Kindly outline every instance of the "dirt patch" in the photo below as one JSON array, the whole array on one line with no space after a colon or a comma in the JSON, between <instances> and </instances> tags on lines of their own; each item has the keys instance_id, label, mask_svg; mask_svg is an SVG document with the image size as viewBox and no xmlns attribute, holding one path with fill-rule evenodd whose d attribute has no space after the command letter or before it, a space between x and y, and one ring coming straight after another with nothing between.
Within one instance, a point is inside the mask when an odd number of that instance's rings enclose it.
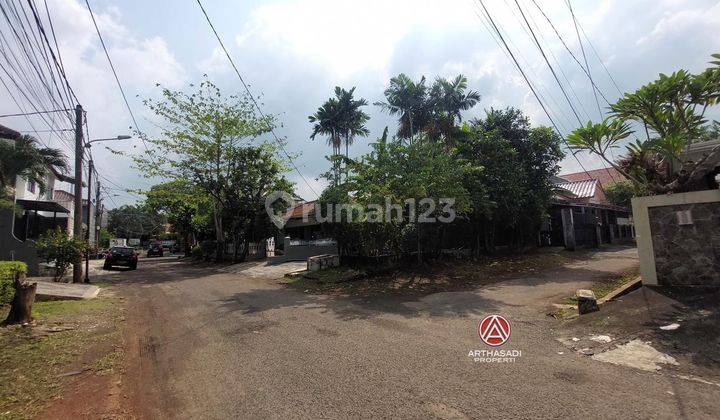
<instances>
[{"instance_id":1,"label":"dirt patch","mask_svg":"<svg viewBox=\"0 0 720 420\"><path fill-rule=\"evenodd\" d=\"M121 299L111 296L109 292L105 297L84 301L58 301L36 302L33 308L35 325L28 327L14 326L0 327L0 383L9 384L0 388L0 417L19 418L30 418L40 415L44 418L69 418L63 412L63 407L68 400L66 395L75 385L94 380L96 376L104 376L109 380L114 376L116 363L123 356L120 345ZM92 392L79 400L86 404L90 394L93 399L103 400L105 394ZM45 415L47 409L58 415Z\"/></svg>"},{"instance_id":2,"label":"dirt patch","mask_svg":"<svg viewBox=\"0 0 720 420\"><path fill-rule=\"evenodd\" d=\"M491 258L485 258L478 261L440 261L428 263L421 266L409 266L379 271L373 267L357 268L332 268L313 273L284 279L284 283L293 288L300 289L306 293L361 297L388 295L401 295L405 296L424 295L441 292L467 290L493 283L512 276L535 274L550 269L560 267L578 257L562 251L552 252L541 250L523 255Z\"/></svg>"},{"instance_id":3,"label":"dirt patch","mask_svg":"<svg viewBox=\"0 0 720 420\"><path fill-rule=\"evenodd\" d=\"M637 343L645 343L656 351L673 359L676 363L662 365L662 371L704 378L715 383L720 382L720 314L716 304L720 299L720 289L692 288L657 288L643 287L603 306L598 312L559 322L557 329L560 342L580 353L600 359L607 357L615 360L614 355L624 356L627 350L644 350ZM600 335L612 338L610 342L592 340ZM658 354L645 348L647 357ZM636 343L628 348L627 343ZM618 363L629 367L629 363ZM614 353L615 349L625 349Z\"/></svg>"}]
</instances>

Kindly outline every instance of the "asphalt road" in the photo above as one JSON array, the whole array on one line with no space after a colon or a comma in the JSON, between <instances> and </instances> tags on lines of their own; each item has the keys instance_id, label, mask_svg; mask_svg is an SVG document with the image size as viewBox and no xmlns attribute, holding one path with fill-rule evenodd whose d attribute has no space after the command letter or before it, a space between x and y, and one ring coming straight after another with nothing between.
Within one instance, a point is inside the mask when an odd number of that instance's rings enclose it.
<instances>
[{"instance_id":1,"label":"asphalt road","mask_svg":"<svg viewBox=\"0 0 720 420\"><path fill-rule=\"evenodd\" d=\"M122 387L138 416L149 418L345 418L349 417L442 418L720 418L720 387L713 386L598 362L571 352L556 340L557 321L544 315L550 302L592 282L596 278L635 264L634 250L603 253L586 262L534 276L501 282L470 292L440 293L417 299L389 299L358 300L309 295L262 276L218 272L170 260L142 261L138 271L119 273L115 277L124 279L119 288L128 298L127 367ZM490 349L480 341L476 332L478 320L493 312L505 316L512 324L511 338L502 348L520 350L523 354L513 363L476 363L468 354L470 350Z\"/></svg>"}]
</instances>

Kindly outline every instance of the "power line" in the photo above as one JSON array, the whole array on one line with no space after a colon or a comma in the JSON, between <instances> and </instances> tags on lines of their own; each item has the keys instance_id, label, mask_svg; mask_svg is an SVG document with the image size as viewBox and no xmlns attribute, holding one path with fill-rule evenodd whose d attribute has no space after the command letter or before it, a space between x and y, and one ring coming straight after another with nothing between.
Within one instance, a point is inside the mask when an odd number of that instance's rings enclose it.
<instances>
[{"instance_id":1,"label":"power line","mask_svg":"<svg viewBox=\"0 0 720 420\"><path fill-rule=\"evenodd\" d=\"M579 124L582 125L582 122L575 108L557 75L553 67L549 61L535 33L527 19L524 12L519 3L518 0L515 0L515 3L522 17L529 29L533 39L541 54L545 62L549 68L554 78L570 107Z\"/></svg>"},{"instance_id":2,"label":"power line","mask_svg":"<svg viewBox=\"0 0 720 420\"><path fill-rule=\"evenodd\" d=\"M586 70L587 70L587 75L590 80L592 86L594 87L595 85L592 78L591 69L588 62L581 36L579 31L578 24L575 14L569 0L566 3L570 11L572 18L575 30L580 47ZM594 97L601 120L602 120L603 114L599 102L596 89L593 87L593 93Z\"/></svg>"},{"instance_id":3,"label":"power line","mask_svg":"<svg viewBox=\"0 0 720 420\"><path fill-rule=\"evenodd\" d=\"M267 121L267 118L252 94L248 86L245 82L238 69L226 48L222 40L209 17L201 1L197 0L199 6L221 47L228 59L253 103L263 119ZM282 142L271 127L269 127L274 138L295 170L314 194L319 197L318 193L315 190L298 168L290 155L286 150Z\"/></svg>"},{"instance_id":4,"label":"power line","mask_svg":"<svg viewBox=\"0 0 720 420\"><path fill-rule=\"evenodd\" d=\"M48 110L32 112L22 113L8 114L0 115L0 118L13 117L25 116L32 115L45 114L59 112L65 112L71 110L69 109L60 109L58 110Z\"/></svg>"},{"instance_id":5,"label":"power line","mask_svg":"<svg viewBox=\"0 0 720 420\"><path fill-rule=\"evenodd\" d=\"M566 50L570 55L573 59L588 77L593 87L601 96L605 102L609 105L610 103L603 93L596 84L595 84L588 71L579 60L572 51L567 44L559 32L550 18L540 6L536 0L531 0L538 10L542 15L551 27L558 38Z\"/></svg>"},{"instance_id":6,"label":"power line","mask_svg":"<svg viewBox=\"0 0 720 420\"><path fill-rule=\"evenodd\" d=\"M125 93L107 49L105 43L98 26L90 4L88 0L85 0L86 5L89 12L97 34L117 84L127 109L130 115L136 130L140 133L141 131L139 125L138 125ZM147 153L151 153L150 152L143 136L139 136Z\"/></svg>"},{"instance_id":7,"label":"power line","mask_svg":"<svg viewBox=\"0 0 720 420\"><path fill-rule=\"evenodd\" d=\"M578 21L575 14L571 4L570 0L567 0L566 3L568 7L572 17L577 37L585 64L587 71L587 75L590 80L593 87L595 86L592 77L591 73L591 69L588 63L587 57L585 51L578 27ZM593 89L593 93L594 97L601 120L602 120L603 114L599 102L596 89ZM606 171L613 181L613 182L617 182L614 176L610 171L601 159L602 165ZM612 158L614 161L614 157L611 149L609 149Z\"/></svg>"},{"instance_id":8,"label":"power line","mask_svg":"<svg viewBox=\"0 0 720 420\"><path fill-rule=\"evenodd\" d=\"M573 151L560 131L545 105L540 99L535 89L522 68L515 57L514 53L510 49L508 45L497 26L495 22L484 3L483 0L478 0L488 20L510 55L515 65L523 77L531 91L558 134L572 155L586 174L591 178L588 172L582 163Z\"/></svg>"}]
</instances>

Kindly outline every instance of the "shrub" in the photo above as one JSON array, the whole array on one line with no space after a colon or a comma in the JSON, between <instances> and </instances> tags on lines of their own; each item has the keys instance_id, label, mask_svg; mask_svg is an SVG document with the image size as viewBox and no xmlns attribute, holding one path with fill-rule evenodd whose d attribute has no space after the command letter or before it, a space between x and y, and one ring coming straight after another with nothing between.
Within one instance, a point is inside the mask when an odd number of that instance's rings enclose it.
<instances>
[{"instance_id":1,"label":"shrub","mask_svg":"<svg viewBox=\"0 0 720 420\"><path fill-rule=\"evenodd\" d=\"M192 248L191 253L191 257L196 260L202 260L204 259L203 252L202 248L200 246L196 246Z\"/></svg>"},{"instance_id":2,"label":"shrub","mask_svg":"<svg viewBox=\"0 0 720 420\"><path fill-rule=\"evenodd\" d=\"M0 261L0 306L10 303L13 299L15 290L13 285L15 273L19 273L23 274L27 272L27 266L24 262L16 261Z\"/></svg>"},{"instance_id":3,"label":"shrub","mask_svg":"<svg viewBox=\"0 0 720 420\"><path fill-rule=\"evenodd\" d=\"M86 245L83 240L69 236L67 233L59 229L49 231L38 239L36 246L39 256L47 262L55 261L56 270L54 278L57 282L62 279L71 264L82 262L83 253L86 249Z\"/></svg>"}]
</instances>

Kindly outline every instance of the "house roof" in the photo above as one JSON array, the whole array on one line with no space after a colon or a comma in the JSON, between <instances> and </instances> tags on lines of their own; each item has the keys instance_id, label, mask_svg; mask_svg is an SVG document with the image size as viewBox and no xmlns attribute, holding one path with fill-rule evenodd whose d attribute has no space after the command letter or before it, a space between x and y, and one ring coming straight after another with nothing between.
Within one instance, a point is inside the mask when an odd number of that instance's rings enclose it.
<instances>
[{"instance_id":1,"label":"house roof","mask_svg":"<svg viewBox=\"0 0 720 420\"><path fill-rule=\"evenodd\" d=\"M29 210L42 211L60 213L70 213L70 211L57 202L53 201L29 200L23 199L19 199L15 202L24 209Z\"/></svg>"},{"instance_id":2,"label":"house roof","mask_svg":"<svg viewBox=\"0 0 720 420\"><path fill-rule=\"evenodd\" d=\"M590 179L588 180L584 180L572 182L568 182L557 184L557 186L572 193L576 198L593 198L596 193L596 189L599 181L595 179Z\"/></svg>"},{"instance_id":3,"label":"house roof","mask_svg":"<svg viewBox=\"0 0 720 420\"><path fill-rule=\"evenodd\" d=\"M316 201L315 200L306 202L296 204L293 210L288 219L303 218L304 214L308 214L309 215L314 213L315 205Z\"/></svg>"},{"instance_id":4,"label":"house roof","mask_svg":"<svg viewBox=\"0 0 720 420\"><path fill-rule=\"evenodd\" d=\"M2 125L0 125L0 138L15 140L21 137L21 133Z\"/></svg>"},{"instance_id":5,"label":"house roof","mask_svg":"<svg viewBox=\"0 0 720 420\"><path fill-rule=\"evenodd\" d=\"M619 181L625 180L625 177L620 172L611 167L606 169L605 168L567 174L559 175L559 177L569 182L584 181L594 179L598 181L603 189L608 186Z\"/></svg>"}]
</instances>

